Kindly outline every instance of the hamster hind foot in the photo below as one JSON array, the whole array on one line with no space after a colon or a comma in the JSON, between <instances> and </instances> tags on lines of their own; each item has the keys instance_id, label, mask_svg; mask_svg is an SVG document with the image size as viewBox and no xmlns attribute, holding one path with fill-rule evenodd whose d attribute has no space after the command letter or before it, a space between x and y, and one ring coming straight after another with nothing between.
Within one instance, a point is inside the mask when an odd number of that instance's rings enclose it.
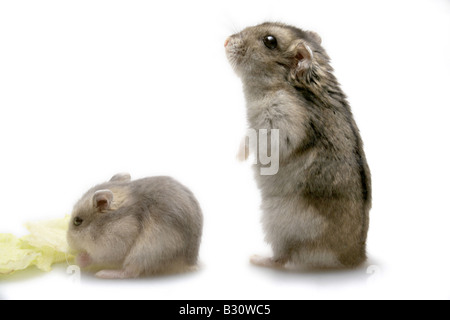
<instances>
[{"instance_id":1,"label":"hamster hind foot","mask_svg":"<svg viewBox=\"0 0 450 320\"><path fill-rule=\"evenodd\" d=\"M125 269L126 270L102 270L96 273L95 277L102 279L130 279L139 277L139 274L136 274L129 271Z\"/></svg>"},{"instance_id":2,"label":"hamster hind foot","mask_svg":"<svg viewBox=\"0 0 450 320\"><path fill-rule=\"evenodd\" d=\"M250 262L251 264L259 267L275 269L283 269L287 262L287 261L280 259L276 260L272 258L262 257L258 255L255 255L250 258Z\"/></svg>"}]
</instances>

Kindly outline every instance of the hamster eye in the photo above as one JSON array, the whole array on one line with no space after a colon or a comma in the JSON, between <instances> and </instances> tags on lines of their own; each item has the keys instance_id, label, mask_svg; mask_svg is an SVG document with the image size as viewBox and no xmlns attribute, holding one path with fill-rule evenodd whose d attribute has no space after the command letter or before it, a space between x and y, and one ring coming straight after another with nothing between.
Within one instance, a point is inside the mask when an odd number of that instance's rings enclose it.
<instances>
[{"instance_id":1,"label":"hamster eye","mask_svg":"<svg viewBox=\"0 0 450 320\"><path fill-rule=\"evenodd\" d=\"M272 50L276 49L278 44L277 40L274 36L268 35L263 38L263 42L265 46L271 50Z\"/></svg>"},{"instance_id":2,"label":"hamster eye","mask_svg":"<svg viewBox=\"0 0 450 320\"><path fill-rule=\"evenodd\" d=\"M79 218L80 217L75 217L73 221L73 223L75 226L79 226L83 223L83 219Z\"/></svg>"}]
</instances>

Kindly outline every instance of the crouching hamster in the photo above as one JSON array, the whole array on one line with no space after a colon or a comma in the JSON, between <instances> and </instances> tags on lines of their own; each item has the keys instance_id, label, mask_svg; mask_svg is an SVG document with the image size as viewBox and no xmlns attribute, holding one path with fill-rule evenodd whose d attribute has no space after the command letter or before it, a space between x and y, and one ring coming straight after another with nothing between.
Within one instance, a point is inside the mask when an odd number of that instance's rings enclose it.
<instances>
[{"instance_id":1,"label":"crouching hamster","mask_svg":"<svg viewBox=\"0 0 450 320\"><path fill-rule=\"evenodd\" d=\"M155 177L132 181L128 174L120 174L115 176L108 182L97 186L88 191L74 207L67 237L70 247L77 253L77 263L83 268L91 266L104 270L95 273L98 278L133 278L141 276L189 269L197 265L203 225L203 217L200 206L191 191L170 177Z\"/></svg>"},{"instance_id":2,"label":"crouching hamster","mask_svg":"<svg viewBox=\"0 0 450 320\"><path fill-rule=\"evenodd\" d=\"M316 267L355 267L366 260L366 241L369 223L369 211L371 207L371 177L358 128L353 118L350 107L329 63L329 58L321 44L321 39L316 33L277 23L266 23L251 27L227 39L225 45L228 59L242 81L247 102L247 115L250 128L257 131L265 130L268 141L272 132L279 137L277 148L268 150L278 150L279 170L275 175L261 175L263 165L260 160L255 166L256 180L262 195L263 224L267 241L272 247L274 256L270 258L253 257L252 262L260 266L279 267L291 263Z\"/></svg>"}]
</instances>

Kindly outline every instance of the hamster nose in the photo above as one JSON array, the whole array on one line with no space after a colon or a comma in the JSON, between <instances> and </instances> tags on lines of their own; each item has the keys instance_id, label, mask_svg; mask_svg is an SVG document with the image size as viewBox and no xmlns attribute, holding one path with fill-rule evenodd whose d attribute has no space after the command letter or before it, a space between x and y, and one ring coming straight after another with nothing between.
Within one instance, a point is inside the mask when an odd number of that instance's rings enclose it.
<instances>
[{"instance_id":1,"label":"hamster nose","mask_svg":"<svg viewBox=\"0 0 450 320\"><path fill-rule=\"evenodd\" d=\"M230 38L227 38L224 44L225 49L228 45L230 41Z\"/></svg>"}]
</instances>

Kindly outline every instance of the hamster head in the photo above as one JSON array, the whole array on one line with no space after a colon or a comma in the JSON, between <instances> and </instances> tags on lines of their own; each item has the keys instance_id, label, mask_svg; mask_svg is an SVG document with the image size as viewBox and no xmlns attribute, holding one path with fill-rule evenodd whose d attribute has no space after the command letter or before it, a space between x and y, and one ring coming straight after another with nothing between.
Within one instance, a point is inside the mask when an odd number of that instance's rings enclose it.
<instances>
[{"instance_id":1,"label":"hamster head","mask_svg":"<svg viewBox=\"0 0 450 320\"><path fill-rule=\"evenodd\" d=\"M329 59L321 46L321 38L315 33L310 31L306 31L290 26L279 23L265 23L260 25L244 29L243 31L228 38L225 43L227 57L236 73L240 77L245 81L266 80L266 82L274 81L284 81L287 79L293 86L300 86L304 85L309 81L313 81L317 67L323 64L328 64Z\"/></svg>"},{"instance_id":2,"label":"hamster head","mask_svg":"<svg viewBox=\"0 0 450 320\"><path fill-rule=\"evenodd\" d=\"M97 222L101 216L106 214L111 211L114 198L114 193L110 190L100 190L88 192L75 206L72 213L72 214L67 235L67 239L70 247L75 251L86 251L88 246L88 240L90 240L90 232L93 224Z\"/></svg>"},{"instance_id":3,"label":"hamster head","mask_svg":"<svg viewBox=\"0 0 450 320\"><path fill-rule=\"evenodd\" d=\"M131 180L131 175L124 173L116 175L108 182L91 189L75 204L72 214L67 235L68 244L74 252L92 252L95 245L100 246L99 237L100 239L105 228L109 228L109 232L113 230L109 223L111 222L112 214L122 206L129 197L129 193L126 187Z\"/></svg>"}]
</instances>

